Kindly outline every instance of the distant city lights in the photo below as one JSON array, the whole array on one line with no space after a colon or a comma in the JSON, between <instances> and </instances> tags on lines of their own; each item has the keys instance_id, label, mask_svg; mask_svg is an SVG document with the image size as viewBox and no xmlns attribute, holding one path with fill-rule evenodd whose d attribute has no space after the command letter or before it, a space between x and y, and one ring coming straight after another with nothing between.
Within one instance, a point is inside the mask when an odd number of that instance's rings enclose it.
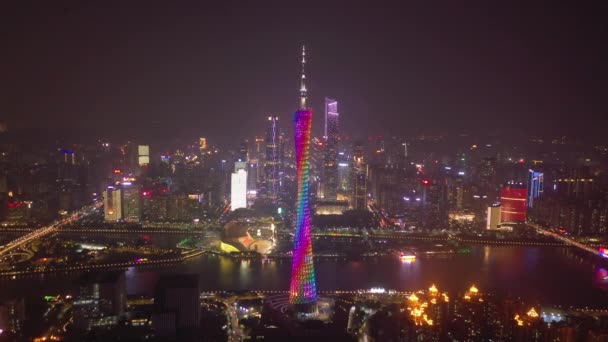
<instances>
[{"instance_id":1,"label":"distant city lights","mask_svg":"<svg viewBox=\"0 0 608 342\"><path fill-rule=\"evenodd\" d=\"M382 294L386 292L387 291L383 288L379 287L373 287L368 291L369 293L378 294Z\"/></svg>"}]
</instances>

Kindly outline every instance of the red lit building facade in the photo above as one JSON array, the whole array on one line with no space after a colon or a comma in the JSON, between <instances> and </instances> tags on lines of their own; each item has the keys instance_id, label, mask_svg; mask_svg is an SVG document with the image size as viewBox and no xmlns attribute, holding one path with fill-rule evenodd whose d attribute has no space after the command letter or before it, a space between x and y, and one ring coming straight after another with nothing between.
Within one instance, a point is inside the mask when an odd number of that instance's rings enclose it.
<instances>
[{"instance_id":1,"label":"red lit building facade","mask_svg":"<svg viewBox=\"0 0 608 342\"><path fill-rule=\"evenodd\" d=\"M527 206L527 190L525 187L503 186L501 190L501 222L526 222Z\"/></svg>"}]
</instances>

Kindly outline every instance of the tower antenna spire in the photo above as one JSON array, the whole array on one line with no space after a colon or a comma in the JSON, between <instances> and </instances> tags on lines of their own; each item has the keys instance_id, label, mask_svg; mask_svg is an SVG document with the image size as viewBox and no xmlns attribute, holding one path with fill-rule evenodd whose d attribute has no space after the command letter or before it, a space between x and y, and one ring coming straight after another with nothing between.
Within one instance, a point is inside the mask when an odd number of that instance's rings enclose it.
<instances>
[{"instance_id":1,"label":"tower antenna spire","mask_svg":"<svg viewBox=\"0 0 608 342\"><path fill-rule=\"evenodd\" d=\"M303 43L302 48L302 62L301 60L302 68L301 80L300 89L300 109L304 111L307 107L306 108L307 91L305 82L306 78L305 73L306 55L305 50L305 46Z\"/></svg>"}]
</instances>

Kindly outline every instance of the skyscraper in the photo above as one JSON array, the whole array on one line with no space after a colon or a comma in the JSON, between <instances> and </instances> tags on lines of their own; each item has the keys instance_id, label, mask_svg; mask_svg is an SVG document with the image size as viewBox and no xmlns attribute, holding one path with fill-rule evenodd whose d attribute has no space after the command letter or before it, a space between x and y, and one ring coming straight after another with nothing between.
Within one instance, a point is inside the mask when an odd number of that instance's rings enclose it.
<instances>
[{"instance_id":1,"label":"skyscraper","mask_svg":"<svg viewBox=\"0 0 608 342\"><path fill-rule=\"evenodd\" d=\"M338 180L338 162L339 124L338 101L329 98L325 98L325 128L324 137L326 141L326 145L324 151L324 164L323 187L323 194L325 199L332 200L337 200Z\"/></svg>"},{"instance_id":2,"label":"skyscraper","mask_svg":"<svg viewBox=\"0 0 608 342\"><path fill-rule=\"evenodd\" d=\"M141 166L146 166L150 164L150 152L149 145L138 145L138 165Z\"/></svg>"},{"instance_id":3,"label":"skyscraper","mask_svg":"<svg viewBox=\"0 0 608 342\"><path fill-rule=\"evenodd\" d=\"M290 303L294 305L298 311L313 313L316 309L317 293L312 251L311 228L309 198L309 158L310 138L312 119L312 110L306 106L307 91L305 84L305 48L302 47L302 71L300 93L300 109L294 113L294 137L296 157L297 179L296 218L296 228L294 240L294 244L291 281L289 299Z\"/></svg>"},{"instance_id":4,"label":"skyscraper","mask_svg":"<svg viewBox=\"0 0 608 342\"><path fill-rule=\"evenodd\" d=\"M269 116L268 119L265 142L266 140L265 173L265 185L264 194L266 198L273 202L277 201L278 197L280 182L279 183L280 162L280 134L278 124L278 116Z\"/></svg>"},{"instance_id":5,"label":"skyscraper","mask_svg":"<svg viewBox=\"0 0 608 342\"><path fill-rule=\"evenodd\" d=\"M528 207L532 208L533 206L534 199L540 197L543 192L544 186L544 176L543 172L535 171L530 169L528 173Z\"/></svg>"},{"instance_id":6,"label":"skyscraper","mask_svg":"<svg viewBox=\"0 0 608 342\"><path fill-rule=\"evenodd\" d=\"M115 222L121 220L122 218L121 190L113 187L115 186L108 186L104 193L104 216L106 222Z\"/></svg>"},{"instance_id":7,"label":"skyscraper","mask_svg":"<svg viewBox=\"0 0 608 342\"><path fill-rule=\"evenodd\" d=\"M248 196L253 196L254 199L257 194L259 174L258 175L259 168L258 163L258 159L250 159L248 162L247 186L247 190Z\"/></svg>"},{"instance_id":8,"label":"skyscraper","mask_svg":"<svg viewBox=\"0 0 608 342\"><path fill-rule=\"evenodd\" d=\"M338 152L337 165L337 182L338 188L337 190L339 195L348 196L350 191L351 183L351 168L350 151L345 150L341 150ZM340 199L340 197L337 198Z\"/></svg>"},{"instance_id":9,"label":"skyscraper","mask_svg":"<svg viewBox=\"0 0 608 342\"><path fill-rule=\"evenodd\" d=\"M322 184L323 172L324 156L323 152L324 148L324 138L313 137L311 140L310 161L311 194L319 199L322 195Z\"/></svg>"},{"instance_id":10,"label":"skyscraper","mask_svg":"<svg viewBox=\"0 0 608 342\"><path fill-rule=\"evenodd\" d=\"M138 222L141 220L142 212L141 186L130 182L122 182L122 205L123 217L125 221L132 222Z\"/></svg>"},{"instance_id":11,"label":"skyscraper","mask_svg":"<svg viewBox=\"0 0 608 342\"><path fill-rule=\"evenodd\" d=\"M364 157L363 143L359 142L355 142L353 148L353 154L351 162L351 204L354 209L363 210L367 209L367 166Z\"/></svg>"},{"instance_id":12,"label":"skyscraper","mask_svg":"<svg viewBox=\"0 0 608 342\"><path fill-rule=\"evenodd\" d=\"M207 150L207 139L204 137L200 137L199 140L199 147L200 151L202 154L206 152Z\"/></svg>"},{"instance_id":13,"label":"skyscraper","mask_svg":"<svg viewBox=\"0 0 608 342\"><path fill-rule=\"evenodd\" d=\"M231 210L233 211L240 208L247 208L247 162L235 162L235 172L231 176Z\"/></svg>"}]
</instances>

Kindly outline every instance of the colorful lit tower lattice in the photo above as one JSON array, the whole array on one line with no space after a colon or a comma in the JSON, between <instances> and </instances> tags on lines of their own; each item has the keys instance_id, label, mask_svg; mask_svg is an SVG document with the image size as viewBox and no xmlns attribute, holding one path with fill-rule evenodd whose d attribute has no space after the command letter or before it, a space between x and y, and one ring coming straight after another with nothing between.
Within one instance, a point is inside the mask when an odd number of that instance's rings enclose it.
<instances>
[{"instance_id":1,"label":"colorful lit tower lattice","mask_svg":"<svg viewBox=\"0 0 608 342\"><path fill-rule=\"evenodd\" d=\"M312 116L312 110L306 106L307 91L305 84L305 49L303 45L302 50L302 71L300 93L300 109L294 113L294 134L297 174L296 225L293 254L292 271L289 300L291 304L298 306L302 309L310 310L317 300L317 293L312 250L309 196L309 153Z\"/></svg>"}]
</instances>

